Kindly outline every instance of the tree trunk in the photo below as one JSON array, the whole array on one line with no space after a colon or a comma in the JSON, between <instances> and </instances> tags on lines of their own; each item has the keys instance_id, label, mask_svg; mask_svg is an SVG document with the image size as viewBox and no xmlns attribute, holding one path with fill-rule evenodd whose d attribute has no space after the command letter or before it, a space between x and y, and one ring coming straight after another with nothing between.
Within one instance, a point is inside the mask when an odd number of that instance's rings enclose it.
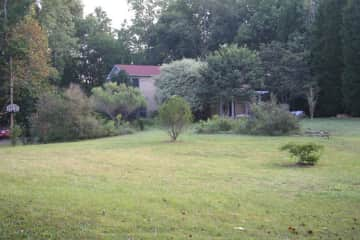
<instances>
[{"instance_id":1,"label":"tree trunk","mask_svg":"<svg viewBox=\"0 0 360 240\"><path fill-rule=\"evenodd\" d=\"M232 113L232 118L236 119L235 118L236 116L235 109L235 103L233 99L231 103Z\"/></svg>"},{"instance_id":2,"label":"tree trunk","mask_svg":"<svg viewBox=\"0 0 360 240\"><path fill-rule=\"evenodd\" d=\"M223 101L221 97L220 96L219 107L219 114L222 118L224 114L223 111Z\"/></svg>"},{"instance_id":3,"label":"tree trunk","mask_svg":"<svg viewBox=\"0 0 360 240\"><path fill-rule=\"evenodd\" d=\"M308 102L310 118L312 119L314 118L315 110L317 102L317 95L316 91L314 87L310 87L308 92L307 95L307 102Z\"/></svg>"}]
</instances>

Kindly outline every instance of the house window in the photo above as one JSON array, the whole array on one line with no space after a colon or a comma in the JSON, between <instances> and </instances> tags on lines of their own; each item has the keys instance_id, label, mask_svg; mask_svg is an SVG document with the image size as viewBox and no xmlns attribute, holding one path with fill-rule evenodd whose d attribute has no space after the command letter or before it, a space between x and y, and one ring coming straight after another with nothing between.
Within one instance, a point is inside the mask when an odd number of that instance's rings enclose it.
<instances>
[{"instance_id":1,"label":"house window","mask_svg":"<svg viewBox=\"0 0 360 240\"><path fill-rule=\"evenodd\" d=\"M133 87L139 88L140 87L139 83L139 79L138 78L134 78L133 77L132 82Z\"/></svg>"}]
</instances>

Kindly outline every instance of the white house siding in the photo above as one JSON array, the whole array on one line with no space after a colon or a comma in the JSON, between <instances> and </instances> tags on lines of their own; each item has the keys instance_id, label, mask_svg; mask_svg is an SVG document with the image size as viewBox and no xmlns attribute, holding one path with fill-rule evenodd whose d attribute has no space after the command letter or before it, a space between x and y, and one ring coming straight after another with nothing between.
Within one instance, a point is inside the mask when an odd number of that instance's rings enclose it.
<instances>
[{"instance_id":1,"label":"white house siding","mask_svg":"<svg viewBox=\"0 0 360 240\"><path fill-rule=\"evenodd\" d=\"M147 110L148 114L150 114L158 110L158 105L156 99L156 90L155 81L153 78L149 77L141 77L143 78L139 78L139 87L141 92L145 98L146 100L147 106Z\"/></svg>"}]
</instances>

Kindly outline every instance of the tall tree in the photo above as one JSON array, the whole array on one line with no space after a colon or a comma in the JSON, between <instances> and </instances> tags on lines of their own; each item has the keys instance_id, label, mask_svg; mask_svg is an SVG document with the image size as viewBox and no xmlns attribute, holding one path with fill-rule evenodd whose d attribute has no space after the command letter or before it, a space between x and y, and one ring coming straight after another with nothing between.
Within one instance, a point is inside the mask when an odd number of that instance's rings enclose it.
<instances>
[{"instance_id":1,"label":"tall tree","mask_svg":"<svg viewBox=\"0 0 360 240\"><path fill-rule=\"evenodd\" d=\"M179 0L172 3L161 16L156 24L151 30L148 53L151 56L148 58L153 60L149 63L156 64L178 60L184 58L194 58L200 55L201 51L201 37L200 32L197 26L197 23L194 18L194 12L190 5L184 0Z\"/></svg>"},{"instance_id":2,"label":"tall tree","mask_svg":"<svg viewBox=\"0 0 360 240\"><path fill-rule=\"evenodd\" d=\"M310 71L307 59L307 52L301 47L297 46L297 49L290 47L286 44L275 41L269 44L262 45L260 51L260 55L265 72L265 88L277 96L278 100L282 103L290 104L291 101L298 97L302 97L304 94L305 87L310 80Z\"/></svg>"},{"instance_id":3,"label":"tall tree","mask_svg":"<svg viewBox=\"0 0 360 240\"><path fill-rule=\"evenodd\" d=\"M111 21L106 14L101 8L97 8L94 14L90 14L83 20L79 24L77 28L77 33L80 40L80 54L77 60L76 68L68 72L75 72L72 74L77 75L77 80L85 89L89 91L94 87L102 85L105 81L108 74L114 64L121 63L130 63L131 60L129 50L121 41L116 39L113 31L111 27Z\"/></svg>"},{"instance_id":4,"label":"tall tree","mask_svg":"<svg viewBox=\"0 0 360 240\"><path fill-rule=\"evenodd\" d=\"M100 87L92 88L92 99L94 104L97 111L104 114L112 120L115 121L121 120L118 117L119 113L125 119L136 110L141 108L146 107L145 99L142 95L139 89L123 84L118 85L117 83L109 82Z\"/></svg>"},{"instance_id":5,"label":"tall tree","mask_svg":"<svg viewBox=\"0 0 360 240\"><path fill-rule=\"evenodd\" d=\"M345 107L348 112L355 116L360 116L360 0L349 0L344 10L343 21L343 41L344 61L345 67L343 77L343 91Z\"/></svg>"},{"instance_id":6,"label":"tall tree","mask_svg":"<svg viewBox=\"0 0 360 240\"><path fill-rule=\"evenodd\" d=\"M59 80L62 78L65 66L78 52L78 39L76 36L76 24L83 16L82 6L80 0L42 0L42 8L39 17L39 21L48 34L49 46L51 49L51 58L53 66L57 69L60 75Z\"/></svg>"},{"instance_id":7,"label":"tall tree","mask_svg":"<svg viewBox=\"0 0 360 240\"><path fill-rule=\"evenodd\" d=\"M306 9L304 1L292 0L284 0L280 5L279 9L279 13L277 27L277 35L276 39L281 42L285 42L290 41L294 34L300 33L303 34L306 30L306 19L307 15L305 9Z\"/></svg>"},{"instance_id":8,"label":"tall tree","mask_svg":"<svg viewBox=\"0 0 360 240\"><path fill-rule=\"evenodd\" d=\"M23 17L29 13L30 6L32 2L31 0L17 1L2 0L0 3L0 113L4 110L3 106L8 103L9 97L9 90L8 86L10 77L10 71L9 60L10 56L9 39L9 35L14 25L18 23Z\"/></svg>"},{"instance_id":9,"label":"tall tree","mask_svg":"<svg viewBox=\"0 0 360 240\"><path fill-rule=\"evenodd\" d=\"M41 27L38 21L31 16L29 14L12 28L9 39L9 50L13 60L14 97L16 103L21 106L21 112L17 115L17 119L28 128L28 118L34 110L36 100L40 93L50 88L48 80L50 76L56 74L56 70L51 65L48 44L48 39L46 34Z\"/></svg>"},{"instance_id":10,"label":"tall tree","mask_svg":"<svg viewBox=\"0 0 360 240\"><path fill-rule=\"evenodd\" d=\"M226 101L232 101L236 98L244 98L248 99L252 94L256 88L261 88L263 81L263 71L260 58L256 52L252 51L245 47L240 48L235 45L228 46L224 46L207 57L207 68L204 74L204 92L200 94L214 102L220 103L220 107Z\"/></svg>"},{"instance_id":11,"label":"tall tree","mask_svg":"<svg viewBox=\"0 0 360 240\"><path fill-rule=\"evenodd\" d=\"M312 47L311 57L312 71L315 81L317 81L320 89L318 104L319 113L323 116L332 116L342 112L343 110L342 81L343 65L342 38L341 34L342 26L342 9L345 3L343 0L327 0L321 2L319 7L317 16L313 26Z\"/></svg>"},{"instance_id":12,"label":"tall tree","mask_svg":"<svg viewBox=\"0 0 360 240\"><path fill-rule=\"evenodd\" d=\"M135 13L134 17L131 21L131 25L129 29L132 35L131 42L133 53L136 57L135 60L140 63L145 63L149 61L149 56L145 54L149 47L148 45L152 32L153 27L158 20L162 13L173 0L127 0L128 4L131 10Z\"/></svg>"},{"instance_id":13,"label":"tall tree","mask_svg":"<svg viewBox=\"0 0 360 240\"><path fill-rule=\"evenodd\" d=\"M276 39L277 33L277 28L279 13L279 7L278 0L247 0L245 4L248 4L248 16L246 20L239 27L237 35L237 40L238 44L243 45L244 44L253 49L255 48L259 48L262 43L269 43Z\"/></svg>"},{"instance_id":14,"label":"tall tree","mask_svg":"<svg viewBox=\"0 0 360 240\"><path fill-rule=\"evenodd\" d=\"M173 96L180 96L184 98L191 106L192 110L197 111L202 110L204 104L201 100L199 96L199 92L202 87L202 77L201 72L205 67L205 63L191 59L182 59L184 60L175 61L171 63L162 66L160 75L156 79L156 84L158 92L158 97L162 103L163 102L169 99Z\"/></svg>"}]
</instances>

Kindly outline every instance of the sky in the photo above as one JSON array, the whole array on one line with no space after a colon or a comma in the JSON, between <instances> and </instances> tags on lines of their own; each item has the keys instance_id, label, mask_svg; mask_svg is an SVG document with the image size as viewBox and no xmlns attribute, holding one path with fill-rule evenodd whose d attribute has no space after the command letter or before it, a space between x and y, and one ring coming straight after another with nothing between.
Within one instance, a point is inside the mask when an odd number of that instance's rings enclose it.
<instances>
[{"instance_id":1,"label":"sky","mask_svg":"<svg viewBox=\"0 0 360 240\"><path fill-rule=\"evenodd\" d=\"M103 8L107 13L107 14L112 21L112 27L115 28L120 28L121 24L125 18L129 22L132 16L131 12L130 12L127 4L127 0L82 0L82 1L84 5L84 12L86 15L93 12L95 8L99 6Z\"/></svg>"}]
</instances>

